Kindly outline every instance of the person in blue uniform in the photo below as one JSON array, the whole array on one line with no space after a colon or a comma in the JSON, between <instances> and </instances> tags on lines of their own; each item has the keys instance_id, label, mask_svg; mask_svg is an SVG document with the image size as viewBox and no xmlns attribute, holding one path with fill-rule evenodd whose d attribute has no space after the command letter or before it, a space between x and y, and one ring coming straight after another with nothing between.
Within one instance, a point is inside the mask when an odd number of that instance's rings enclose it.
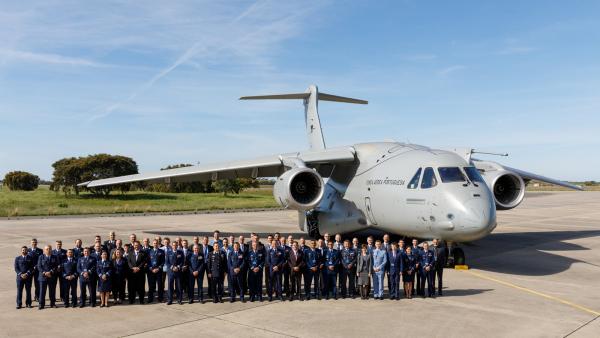
<instances>
[{"instance_id":1,"label":"person in blue uniform","mask_svg":"<svg viewBox=\"0 0 600 338\"><path fill-rule=\"evenodd\" d=\"M333 294L333 298L337 300L337 279L338 271L337 271L340 259L339 251L334 248L334 244L332 240L327 243L328 249L325 256L326 281L326 291L325 298L329 300L330 293Z\"/></svg>"},{"instance_id":2,"label":"person in blue uniform","mask_svg":"<svg viewBox=\"0 0 600 338\"><path fill-rule=\"evenodd\" d=\"M327 245L327 244L323 239L319 239L317 245L317 249L320 253L320 255L322 258L322 263L320 266L320 274L321 272L320 280L320 284L321 296L324 298L327 292L327 270L325 266L325 258L328 250ZM324 235L328 236L327 234Z\"/></svg>"},{"instance_id":3,"label":"person in blue uniform","mask_svg":"<svg viewBox=\"0 0 600 338\"><path fill-rule=\"evenodd\" d=\"M162 303L164 294L164 288L162 275L163 273L163 267L165 263L165 252L159 247L159 243L157 239L153 239L153 247L147 251L148 257L148 269L147 273L148 287L148 302L150 303L154 302L154 297L157 289L158 291L158 302Z\"/></svg>"},{"instance_id":4,"label":"person in blue uniform","mask_svg":"<svg viewBox=\"0 0 600 338\"><path fill-rule=\"evenodd\" d=\"M55 297L58 266L58 261L57 257L51 254L52 250L51 246L47 245L43 250L44 254L39 257L37 266L39 273L38 280L40 288L39 293L39 310L44 309L45 305L45 301L46 291L49 290L50 307L56 307L55 302Z\"/></svg>"},{"instance_id":5,"label":"person in blue uniform","mask_svg":"<svg viewBox=\"0 0 600 338\"><path fill-rule=\"evenodd\" d=\"M268 257L270 248L271 248L271 244L274 238L274 236L272 235L268 235L267 238L266 243L264 246L265 263L264 268L264 276L263 278L265 286L265 290L270 290L270 283L271 285L270 276L270 269Z\"/></svg>"},{"instance_id":6,"label":"person in blue uniform","mask_svg":"<svg viewBox=\"0 0 600 338\"><path fill-rule=\"evenodd\" d=\"M114 250L112 259L113 261L113 268L114 268L112 284L112 291L113 297L115 304L122 304L125 300L125 296L126 280L129 268L127 260L123 257L124 251L120 250Z\"/></svg>"},{"instance_id":7,"label":"person in blue uniform","mask_svg":"<svg viewBox=\"0 0 600 338\"><path fill-rule=\"evenodd\" d=\"M230 295L230 303L235 301L236 294L238 294L241 302L245 302L244 298L243 287L243 274L246 264L245 258L243 253L240 249L240 243L236 241L233 245L233 250L228 258L228 269L230 277L229 291Z\"/></svg>"},{"instance_id":8,"label":"person in blue uniform","mask_svg":"<svg viewBox=\"0 0 600 338\"><path fill-rule=\"evenodd\" d=\"M248 267L249 272L248 279L249 285L250 301L253 302L257 299L262 302L263 301L262 292L262 278L265 258L264 251L259 249L257 241L253 241L251 245L251 249L248 255Z\"/></svg>"},{"instance_id":9,"label":"person in blue uniform","mask_svg":"<svg viewBox=\"0 0 600 338\"><path fill-rule=\"evenodd\" d=\"M290 270L290 289L288 298L291 301L298 298L302 301L304 300L301 293L301 281L305 266L304 255L302 251L299 248L298 242L292 241L292 246L287 258L287 264Z\"/></svg>"},{"instance_id":10,"label":"person in blue uniform","mask_svg":"<svg viewBox=\"0 0 600 338\"><path fill-rule=\"evenodd\" d=\"M416 286L412 290L412 294L414 297L415 293L418 295L422 295L423 291L421 288L421 277L420 273L418 273L420 257L421 253L421 249L418 245L418 240L413 238L412 243L412 248L411 250L417 261L416 264L416 278L415 282Z\"/></svg>"},{"instance_id":11,"label":"person in blue uniform","mask_svg":"<svg viewBox=\"0 0 600 338\"><path fill-rule=\"evenodd\" d=\"M213 295L213 303L222 302L223 292L223 275L227 265L227 260L225 252L219 248L219 242L215 241L213 244L213 251L209 254L208 267L209 275L208 275L211 280L210 286L212 290L211 294Z\"/></svg>"},{"instance_id":12,"label":"person in blue uniform","mask_svg":"<svg viewBox=\"0 0 600 338\"><path fill-rule=\"evenodd\" d=\"M64 303L67 308L71 305L75 308L77 305L77 287L78 279L77 266L77 262L74 256L74 252L72 248L67 251L66 257L62 264L61 275L63 281Z\"/></svg>"},{"instance_id":13,"label":"person in blue uniform","mask_svg":"<svg viewBox=\"0 0 600 338\"><path fill-rule=\"evenodd\" d=\"M16 297L16 308L18 309L22 308L22 299L23 289L25 289L25 293L26 297L25 304L27 308L31 308L32 300L31 291L32 281L34 273L34 267L33 258L28 254L28 250L26 246L21 247L21 254L15 258L14 264L14 268L16 275L17 296Z\"/></svg>"},{"instance_id":14,"label":"person in blue uniform","mask_svg":"<svg viewBox=\"0 0 600 338\"><path fill-rule=\"evenodd\" d=\"M388 263L389 267L388 278L390 279L389 286L390 299L394 300L400 300L400 295L399 290L401 275L403 268L403 253L398 249L398 245L394 242L388 252Z\"/></svg>"},{"instance_id":15,"label":"person in blue uniform","mask_svg":"<svg viewBox=\"0 0 600 338\"><path fill-rule=\"evenodd\" d=\"M64 284L64 280L62 276L62 268L63 268L62 264L66 258L67 251L64 249L62 249L62 241L57 239L55 249L52 250L52 255L57 257L58 266L57 277L57 281L56 283L59 289L59 296L62 301L65 302L64 292L63 288Z\"/></svg>"},{"instance_id":16,"label":"person in blue uniform","mask_svg":"<svg viewBox=\"0 0 600 338\"><path fill-rule=\"evenodd\" d=\"M372 276L373 280L373 294L375 299L383 300L383 292L384 286L383 282L385 274L385 266L387 262L387 253L382 247L381 241L377 240L375 243L375 249L372 253L373 265L373 272Z\"/></svg>"},{"instance_id":17,"label":"person in blue uniform","mask_svg":"<svg viewBox=\"0 0 600 338\"><path fill-rule=\"evenodd\" d=\"M290 296L290 281L291 269L289 265L288 260L290 254L292 242L293 240L293 236L289 235L285 241L285 237L282 237L283 242L281 243L281 247L284 251L285 255L285 262L283 266L282 276L283 278L283 291L288 299Z\"/></svg>"},{"instance_id":18,"label":"person in blue uniform","mask_svg":"<svg viewBox=\"0 0 600 338\"><path fill-rule=\"evenodd\" d=\"M275 291L276 296L279 300L283 301L282 292L282 275L283 267L285 263L285 251L281 248L278 240L273 239L271 243L271 247L268 253L267 259L269 263L269 274L270 282L268 291L268 295L269 301L273 301L273 291Z\"/></svg>"},{"instance_id":19,"label":"person in blue uniform","mask_svg":"<svg viewBox=\"0 0 600 338\"><path fill-rule=\"evenodd\" d=\"M311 297L316 297L317 299L321 299L321 294L320 281L322 262L322 257L319 250L316 249L316 243L313 239L310 243L304 254L305 256L306 267L305 271L304 280L305 295L307 300L311 300ZM313 292L311 296L311 285L314 285Z\"/></svg>"},{"instance_id":20,"label":"person in blue uniform","mask_svg":"<svg viewBox=\"0 0 600 338\"><path fill-rule=\"evenodd\" d=\"M32 283L34 287L34 300L39 302L39 271L37 267L38 259L43 253L42 249L38 248L38 244L37 239L33 238L31 241L31 246L28 250L28 254L32 259L34 266L34 270L33 274Z\"/></svg>"},{"instance_id":21,"label":"person in blue uniform","mask_svg":"<svg viewBox=\"0 0 600 338\"><path fill-rule=\"evenodd\" d=\"M203 254L200 250L200 244L194 244L192 250L193 252L190 261L189 283L188 287L192 294L189 300L190 304L194 302L194 291L197 284L198 286L198 295L197 300L203 303L204 302L203 295L203 276L205 268L204 267L205 263Z\"/></svg>"},{"instance_id":22,"label":"person in blue uniform","mask_svg":"<svg viewBox=\"0 0 600 338\"><path fill-rule=\"evenodd\" d=\"M431 297L435 297L434 285L433 281L433 277L435 266L435 257L433 251L429 250L429 246L427 242L424 242L419 261L419 272L421 276L421 283L422 297L425 298L425 282L427 282L427 296Z\"/></svg>"},{"instance_id":23,"label":"person in blue uniform","mask_svg":"<svg viewBox=\"0 0 600 338\"><path fill-rule=\"evenodd\" d=\"M343 248L341 252L341 262L340 281L341 291L342 298L350 297L354 299L355 297L355 289L357 256L357 252L351 248L349 240L344 240L343 244Z\"/></svg>"},{"instance_id":24,"label":"person in blue uniform","mask_svg":"<svg viewBox=\"0 0 600 338\"><path fill-rule=\"evenodd\" d=\"M77 239L75 242L75 246L73 249L73 257L77 263L78 259L83 256L83 250L82 241L81 239Z\"/></svg>"},{"instance_id":25,"label":"person in blue uniform","mask_svg":"<svg viewBox=\"0 0 600 338\"><path fill-rule=\"evenodd\" d=\"M414 277L416 273L417 257L413 252L413 248L410 246L406 248L404 256L402 279L404 284L404 289L405 297L412 300L413 293Z\"/></svg>"},{"instance_id":26,"label":"person in blue uniform","mask_svg":"<svg viewBox=\"0 0 600 338\"><path fill-rule=\"evenodd\" d=\"M90 303L92 307L96 307L96 297L97 275L96 266L97 262L96 259L90 256L90 248L84 248L83 255L78 261L77 270L79 276L80 298L79 308L83 308L86 304L87 296L86 291L89 291L90 297Z\"/></svg>"},{"instance_id":27,"label":"person in blue uniform","mask_svg":"<svg viewBox=\"0 0 600 338\"><path fill-rule=\"evenodd\" d=\"M100 295L101 302L100 307L108 307L108 301L111 290L111 280L113 272L113 267L112 263L109 258L107 251L103 251L101 255L101 260L97 262L98 288Z\"/></svg>"},{"instance_id":28,"label":"person in blue uniform","mask_svg":"<svg viewBox=\"0 0 600 338\"><path fill-rule=\"evenodd\" d=\"M178 248L178 244L175 240L171 244L171 250L167 254L165 263L167 267L168 279L168 298L167 305L171 305L173 302L173 293L177 291L178 304L182 305L183 296L183 292L181 282L181 270L183 263L183 253Z\"/></svg>"}]
</instances>

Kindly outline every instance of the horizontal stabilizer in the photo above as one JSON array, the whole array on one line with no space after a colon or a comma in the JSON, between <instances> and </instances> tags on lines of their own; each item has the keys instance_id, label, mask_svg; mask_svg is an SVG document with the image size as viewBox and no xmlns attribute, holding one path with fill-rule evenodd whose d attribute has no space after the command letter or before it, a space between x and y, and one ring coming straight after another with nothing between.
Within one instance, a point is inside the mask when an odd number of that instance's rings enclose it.
<instances>
[{"instance_id":1,"label":"horizontal stabilizer","mask_svg":"<svg viewBox=\"0 0 600 338\"><path fill-rule=\"evenodd\" d=\"M257 100L280 99L308 99L312 93L308 92L306 93L277 94L271 95L247 96L240 97L240 100ZM325 93L319 92L317 96L317 100L322 101L327 101L348 103L359 104L368 104L368 101L364 100L345 97L333 95Z\"/></svg>"}]
</instances>

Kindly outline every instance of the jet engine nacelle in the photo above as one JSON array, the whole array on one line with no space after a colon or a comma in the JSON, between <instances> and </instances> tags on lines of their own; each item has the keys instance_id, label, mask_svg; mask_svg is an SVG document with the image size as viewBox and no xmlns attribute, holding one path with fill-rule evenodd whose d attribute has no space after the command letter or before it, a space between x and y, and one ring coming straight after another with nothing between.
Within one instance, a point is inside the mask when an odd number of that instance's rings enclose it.
<instances>
[{"instance_id":1,"label":"jet engine nacelle","mask_svg":"<svg viewBox=\"0 0 600 338\"><path fill-rule=\"evenodd\" d=\"M274 186L273 193L275 200L283 207L298 210L310 210L317 206L323 197L324 191L324 185L322 177L314 170L310 168L294 168L287 171L277 178Z\"/></svg>"},{"instance_id":2,"label":"jet engine nacelle","mask_svg":"<svg viewBox=\"0 0 600 338\"><path fill-rule=\"evenodd\" d=\"M483 177L493 194L497 210L508 210L516 207L523 201L525 190L525 184L522 178L517 174L507 170L501 169L502 170L487 171L483 173Z\"/></svg>"}]
</instances>

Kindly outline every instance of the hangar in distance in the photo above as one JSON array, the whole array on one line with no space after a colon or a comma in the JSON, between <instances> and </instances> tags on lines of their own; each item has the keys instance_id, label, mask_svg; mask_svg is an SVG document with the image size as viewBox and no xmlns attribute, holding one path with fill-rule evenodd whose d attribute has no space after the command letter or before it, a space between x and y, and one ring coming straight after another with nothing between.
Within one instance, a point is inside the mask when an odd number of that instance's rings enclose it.
<instances>
[{"instance_id":1,"label":"hangar in distance","mask_svg":"<svg viewBox=\"0 0 600 338\"><path fill-rule=\"evenodd\" d=\"M331 101L367 105L367 101L321 93L314 84L305 92L299 93L242 97L241 100L284 99L298 99L304 102L306 131L309 146L307 150L245 160L189 167L89 181L81 184L89 188L143 181L155 183L202 181L231 178L277 177L273 191L274 198L283 207L298 210L300 229L313 238L325 233L385 232L403 236L425 239L441 238L451 251L450 260L457 264L464 264L464 253L456 244L479 239L491 233L496 226L496 211L516 208L524 198L526 183L533 179L579 190L581 187L492 162L473 158L473 149L440 150L414 144L391 142L373 142L333 148L326 148L318 112L318 101Z\"/></svg>"}]
</instances>

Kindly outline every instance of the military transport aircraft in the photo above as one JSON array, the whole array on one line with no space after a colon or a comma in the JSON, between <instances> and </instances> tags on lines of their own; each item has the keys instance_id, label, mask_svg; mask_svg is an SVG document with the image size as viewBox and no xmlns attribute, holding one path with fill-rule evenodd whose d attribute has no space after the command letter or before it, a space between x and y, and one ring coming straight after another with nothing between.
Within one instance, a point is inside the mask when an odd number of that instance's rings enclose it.
<instances>
[{"instance_id":1,"label":"military transport aircraft","mask_svg":"<svg viewBox=\"0 0 600 338\"><path fill-rule=\"evenodd\" d=\"M309 150L275 155L246 160L187 167L90 181L80 184L88 188L142 181L153 183L185 182L237 178L277 177L273 191L274 197L281 206L299 211L299 228L313 238L325 233L385 232L398 235L423 239L441 238L451 251L450 259L457 264L465 264L464 252L455 244L476 240L489 234L496 226L496 211L515 208L523 201L526 183L533 179L579 190L579 186L512 168L493 162L472 158L473 149L438 150L415 144L392 142L362 143L344 147L326 148L318 112L318 100L361 104L367 104L367 101L318 92L317 86L311 85L305 93L240 97L241 100L279 99L303 99Z\"/></svg>"}]
</instances>

